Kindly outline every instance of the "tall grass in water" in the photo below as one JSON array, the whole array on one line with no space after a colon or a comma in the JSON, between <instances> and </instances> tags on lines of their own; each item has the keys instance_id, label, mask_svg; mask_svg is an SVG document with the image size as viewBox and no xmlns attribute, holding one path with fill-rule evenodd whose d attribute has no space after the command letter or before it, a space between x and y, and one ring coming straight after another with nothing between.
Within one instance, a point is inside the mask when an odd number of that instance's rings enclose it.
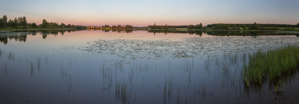
<instances>
[{"instance_id":1,"label":"tall grass in water","mask_svg":"<svg viewBox=\"0 0 299 104\"><path fill-rule=\"evenodd\" d=\"M266 78L268 78L268 80L274 80L274 79L282 77L282 75L293 73L299 66L299 46L293 45L291 45L277 49L263 52L259 51L251 55L249 55L249 62L248 64L244 66L243 77L244 75L244 80L246 84L247 87L251 83L255 83L262 84L262 80Z\"/></svg>"}]
</instances>

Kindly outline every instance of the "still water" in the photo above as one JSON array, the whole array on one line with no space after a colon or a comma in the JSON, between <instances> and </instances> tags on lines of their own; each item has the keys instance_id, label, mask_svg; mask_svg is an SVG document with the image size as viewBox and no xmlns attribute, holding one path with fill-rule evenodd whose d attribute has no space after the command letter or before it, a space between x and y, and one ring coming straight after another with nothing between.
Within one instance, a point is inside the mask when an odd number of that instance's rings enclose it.
<instances>
[{"instance_id":1,"label":"still water","mask_svg":"<svg viewBox=\"0 0 299 104\"><path fill-rule=\"evenodd\" d=\"M86 30L82 31L56 32L20 32L0 33L0 104L5 103L29 104L58 103L69 104L82 103L91 104L95 103L108 104L123 104L127 103L146 104L160 104L186 103L190 104L209 103L299 103L299 78L297 72L279 80L284 84L282 93L273 93L276 85L266 80L262 85L246 87L242 78L243 65L248 62L248 55L258 51L263 51L277 48L292 44L299 45L299 38L295 35L269 35L247 36L222 36L212 35L205 33L201 34L175 33L154 33L145 31L121 32L93 31Z\"/></svg>"}]
</instances>

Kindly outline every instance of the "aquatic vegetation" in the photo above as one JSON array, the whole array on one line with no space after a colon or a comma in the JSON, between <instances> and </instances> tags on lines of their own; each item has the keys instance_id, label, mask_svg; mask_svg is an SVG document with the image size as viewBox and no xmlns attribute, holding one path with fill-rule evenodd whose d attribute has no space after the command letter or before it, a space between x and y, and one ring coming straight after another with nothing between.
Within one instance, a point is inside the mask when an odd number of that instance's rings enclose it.
<instances>
[{"instance_id":1,"label":"aquatic vegetation","mask_svg":"<svg viewBox=\"0 0 299 104\"><path fill-rule=\"evenodd\" d=\"M0 48L0 58L2 55L2 50Z\"/></svg>"},{"instance_id":2,"label":"aquatic vegetation","mask_svg":"<svg viewBox=\"0 0 299 104\"><path fill-rule=\"evenodd\" d=\"M280 93L284 92L285 89L283 87L286 85L280 81L282 80L279 80L279 84L275 86L273 91L271 92L276 93Z\"/></svg>"},{"instance_id":3,"label":"aquatic vegetation","mask_svg":"<svg viewBox=\"0 0 299 104\"><path fill-rule=\"evenodd\" d=\"M115 85L115 95L118 100L123 104L130 103L131 95L131 88L126 84L128 83L116 82Z\"/></svg>"},{"instance_id":4,"label":"aquatic vegetation","mask_svg":"<svg viewBox=\"0 0 299 104\"><path fill-rule=\"evenodd\" d=\"M243 52L253 52L257 50L264 50L275 49L281 47L287 46L289 44L299 44L299 39L292 37L255 37L254 39L251 37L239 37L214 37L213 38L209 37L201 38L202 37L183 38L180 40L175 41L167 40L143 40L127 39L123 39L105 40L101 39L96 41L88 42L88 46L80 48L81 50L91 52L91 53L106 54L116 55L120 57L124 58L128 56L138 58L162 58L165 56L169 56L177 58L185 58L201 56L215 56L219 53L225 53L227 54Z\"/></svg>"},{"instance_id":5,"label":"aquatic vegetation","mask_svg":"<svg viewBox=\"0 0 299 104\"><path fill-rule=\"evenodd\" d=\"M298 69L299 63L299 46L293 45L288 45L288 46L273 50L265 51L264 52L260 51L255 53L251 55L249 55L249 62L248 64L244 66L244 73L243 71L244 76L244 80L246 84L247 87L251 83L256 83L261 84L264 79L268 78L268 80L273 80L279 78L284 74L290 74L294 72Z\"/></svg>"}]
</instances>

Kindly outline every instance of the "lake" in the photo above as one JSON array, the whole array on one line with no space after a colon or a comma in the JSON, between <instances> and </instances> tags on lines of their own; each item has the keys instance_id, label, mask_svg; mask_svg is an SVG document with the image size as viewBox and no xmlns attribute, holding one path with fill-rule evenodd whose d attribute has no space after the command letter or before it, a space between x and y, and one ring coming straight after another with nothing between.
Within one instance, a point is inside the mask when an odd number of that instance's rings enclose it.
<instances>
[{"instance_id":1,"label":"lake","mask_svg":"<svg viewBox=\"0 0 299 104\"><path fill-rule=\"evenodd\" d=\"M250 103L299 103L299 77L298 73L288 75L276 81L264 81L262 85L254 85L246 87L242 75L244 64L248 63L248 56L255 52L275 49L292 44L293 45L299 45L299 35L288 34L279 34L271 35L251 33L243 35L225 35L225 33L175 33L159 32L137 31L115 31L85 30L83 31L73 31L63 32L53 31L31 32L16 32L0 33L0 104L5 103L9 104L13 103L18 104L26 103L31 104L55 103L70 104L82 103L91 104L97 103L106 104L123 104L127 103L146 104L161 104L186 103L190 104L207 103ZM279 87L284 91L280 93L273 92L277 85L284 85Z\"/></svg>"}]
</instances>

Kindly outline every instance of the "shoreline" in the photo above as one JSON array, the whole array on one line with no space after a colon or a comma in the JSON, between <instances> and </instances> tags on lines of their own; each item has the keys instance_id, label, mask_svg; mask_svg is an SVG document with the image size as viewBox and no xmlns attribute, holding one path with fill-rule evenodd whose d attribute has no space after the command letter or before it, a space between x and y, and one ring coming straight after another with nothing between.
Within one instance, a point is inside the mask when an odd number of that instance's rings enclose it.
<instances>
[{"instance_id":1,"label":"shoreline","mask_svg":"<svg viewBox=\"0 0 299 104\"><path fill-rule=\"evenodd\" d=\"M268 32L285 33L293 33L298 34L299 32L299 31L293 30L229 30L213 29L208 29L210 28L204 29L184 29L180 28L176 29L155 29L139 28L133 28L132 31L141 31L164 32L186 32L190 31L197 32L218 32L216 31L222 32L220 31L225 32L225 31L232 32ZM27 29L0 29L0 33L16 32L21 31L58 31L77 30L77 28L31 28ZM87 29L78 29L81 30L89 30ZM104 29L107 30L112 30L110 29Z\"/></svg>"},{"instance_id":2,"label":"shoreline","mask_svg":"<svg viewBox=\"0 0 299 104\"><path fill-rule=\"evenodd\" d=\"M30 28L28 29L0 29L0 33L10 32L17 31L44 31L45 29L45 31L49 30L47 31L58 30L74 30L78 28Z\"/></svg>"}]
</instances>

